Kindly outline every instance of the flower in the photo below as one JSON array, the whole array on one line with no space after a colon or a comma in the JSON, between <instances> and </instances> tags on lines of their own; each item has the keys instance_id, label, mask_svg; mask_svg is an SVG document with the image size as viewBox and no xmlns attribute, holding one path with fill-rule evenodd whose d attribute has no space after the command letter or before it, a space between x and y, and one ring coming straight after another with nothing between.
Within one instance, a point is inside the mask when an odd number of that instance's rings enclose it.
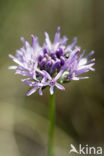
<instances>
[{"instance_id":1,"label":"flower","mask_svg":"<svg viewBox=\"0 0 104 156\"><path fill-rule=\"evenodd\" d=\"M89 71L94 71L94 67L93 69L95 59L94 58L90 60L89 59L94 53L94 51L91 51L88 56L84 57L85 51L84 49L81 55L79 55L81 50L80 46L76 46L77 39L75 37L73 40L71 44L67 45L67 40L68 40L66 36L60 37L60 27L58 27L55 36L54 40L52 43L47 32L45 32L45 40L43 46L40 46L38 41L38 37L36 37L33 35L31 35L32 39L32 45L31 45L23 38L21 38L22 43L23 41L23 46L20 50L16 50L16 55L14 56L10 54L9 57L18 65L10 66L9 65L9 69L14 69L16 74L19 74L28 78L23 79L21 81L27 84L31 87L33 87L27 94L27 96L31 95L39 89L39 94L42 95L42 90L48 86L50 87L50 94L53 94L56 87L61 90L65 90L65 88L61 85L64 83L69 82L73 80L85 79L89 77L85 77L79 76Z\"/></svg>"}]
</instances>

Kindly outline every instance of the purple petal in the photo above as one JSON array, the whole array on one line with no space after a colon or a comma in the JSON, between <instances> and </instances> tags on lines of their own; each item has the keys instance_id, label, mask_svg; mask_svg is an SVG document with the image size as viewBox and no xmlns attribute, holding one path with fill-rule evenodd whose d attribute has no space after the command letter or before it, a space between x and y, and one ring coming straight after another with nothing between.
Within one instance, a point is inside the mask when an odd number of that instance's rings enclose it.
<instances>
[{"instance_id":1,"label":"purple petal","mask_svg":"<svg viewBox=\"0 0 104 156\"><path fill-rule=\"evenodd\" d=\"M65 88L61 85L58 83L56 83L55 86L61 90L65 90Z\"/></svg>"},{"instance_id":2,"label":"purple petal","mask_svg":"<svg viewBox=\"0 0 104 156\"><path fill-rule=\"evenodd\" d=\"M58 26L57 31L55 35L54 42L55 43L59 42L60 38L60 27L59 28Z\"/></svg>"},{"instance_id":3,"label":"purple petal","mask_svg":"<svg viewBox=\"0 0 104 156\"><path fill-rule=\"evenodd\" d=\"M87 62L87 63L91 63L95 61L95 58L92 59Z\"/></svg>"},{"instance_id":4,"label":"purple petal","mask_svg":"<svg viewBox=\"0 0 104 156\"><path fill-rule=\"evenodd\" d=\"M94 51L92 51L88 54L87 59L93 55L94 53Z\"/></svg>"},{"instance_id":5,"label":"purple petal","mask_svg":"<svg viewBox=\"0 0 104 156\"><path fill-rule=\"evenodd\" d=\"M74 47L77 42L77 37L73 37L75 38L73 39L72 44L70 44L71 49Z\"/></svg>"},{"instance_id":6,"label":"purple petal","mask_svg":"<svg viewBox=\"0 0 104 156\"><path fill-rule=\"evenodd\" d=\"M83 50L83 52L80 56L78 60L78 62L81 60L85 53L85 50Z\"/></svg>"},{"instance_id":7,"label":"purple petal","mask_svg":"<svg viewBox=\"0 0 104 156\"><path fill-rule=\"evenodd\" d=\"M23 43L25 44L26 41L25 41L24 37L22 37L20 38Z\"/></svg>"},{"instance_id":8,"label":"purple petal","mask_svg":"<svg viewBox=\"0 0 104 156\"><path fill-rule=\"evenodd\" d=\"M45 32L45 42L48 48L51 50L51 42L49 36L47 32Z\"/></svg>"},{"instance_id":9,"label":"purple petal","mask_svg":"<svg viewBox=\"0 0 104 156\"><path fill-rule=\"evenodd\" d=\"M40 77L44 77L44 72L40 70L37 68L36 70L38 73Z\"/></svg>"},{"instance_id":10,"label":"purple petal","mask_svg":"<svg viewBox=\"0 0 104 156\"><path fill-rule=\"evenodd\" d=\"M33 49L37 49L41 46L39 46L38 37L34 37L34 35L31 35L32 39L32 45Z\"/></svg>"},{"instance_id":11,"label":"purple petal","mask_svg":"<svg viewBox=\"0 0 104 156\"><path fill-rule=\"evenodd\" d=\"M91 67L90 68L91 71L95 71L95 69Z\"/></svg>"},{"instance_id":12,"label":"purple petal","mask_svg":"<svg viewBox=\"0 0 104 156\"><path fill-rule=\"evenodd\" d=\"M17 58L10 54L9 53L9 57L13 59L13 61L23 67L24 67L23 63L20 62Z\"/></svg>"},{"instance_id":13,"label":"purple petal","mask_svg":"<svg viewBox=\"0 0 104 156\"><path fill-rule=\"evenodd\" d=\"M42 81L41 79L41 84L44 84L46 81L47 80L46 77L43 77Z\"/></svg>"},{"instance_id":14,"label":"purple petal","mask_svg":"<svg viewBox=\"0 0 104 156\"><path fill-rule=\"evenodd\" d=\"M48 78L50 80L52 80L52 78L49 73L44 70L43 71L45 75L44 76Z\"/></svg>"},{"instance_id":15,"label":"purple petal","mask_svg":"<svg viewBox=\"0 0 104 156\"><path fill-rule=\"evenodd\" d=\"M26 71L16 70L15 74L21 74L19 75L25 76L32 77L30 73Z\"/></svg>"},{"instance_id":16,"label":"purple petal","mask_svg":"<svg viewBox=\"0 0 104 156\"><path fill-rule=\"evenodd\" d=\"M68 39L66 36L63 36L63 37L60 42L61 42L62 45L65 45L67 43Z\"/></svg>"},{"instance_id":17,"label":"purple petal","mask_svg":"<svg viewBox=\"0 0 104 156\"><path fill-rule=\"evenodd\" d=\"M89 71L88 68L84 68L84 69L79 70L74 74L79 75Z\"/></svg>"},{"instance_id":18,"label":"purple petal","mask_svg":"<svg viewBox=\"0 0 104 156\"><path fill-rule=\"evenodd\" d=\"M38 87L36 87L32 89L25 95L29 96L35 92L37 91Z\"/></svg>"},{"instance_id":19,"label":"purple petal","mask_svg":"<svg viewBox=\"0 0 104 156\"><path fill-rule=\"evenodd\" d=\"M60 78L63 72L63 70L61 70L56 76L54 79L56 81Z\"/></svg>"},{"instance_id":20,"label":"purple petal","mask_svg":"<svg viewBox=\"0 0 104 156\"><path fill-rule=\"evenodd\" d=\"M16 50L16 54L17 52L21 57L23 54L24 53L20 50Z\"/></svg>"},{"instance_id":21,"label":"purple petal","mask_svg":"<svg viewBox=\"0 0 104 156\"><path fill-rule=\"evenodd\" d=\"M43 95L42 91L42 87L40 87L39 90L39 95Z\"/></svg>"},{"instance_id":22,"label":"purple petal","mask_svg":"<svg viewBox=\"0 0 104 156\"><path fill-rule=\"evenodd\" d=\"M50 82L45 82L44 81L43 86L47 86L50 85Z\"/></svg>"},{"instance_id":23,"label":"purple petal","mask_svg":"<svg viewBox=\"0 0 104 156\"><path fill-rule=\"evenodd\" d=\"M26 48L30 48L31 47L29 43L30 42L25 41L24 37L21 37L21 40L24 44Z\"/></svg>"},{"instance_id":24,"label":"purple petal","mask_svg":"<svg viewBox=\"0 0 104 156\"><path fill-rule=\"evenodd\" d=\"M25 79L20 80L25 83L26 84L27 84L32 87L33 86L37 85L35 84L37 83L33 81L29 81L29 78Z\"/></svg>"},{"instance_id":25,"label":"purple petal","mask_svg":"<svg viewBox=\"0 0 104 156\"><path fill-rule=\"evenodd\" d=\"M72 42L68 47L67 45L66 51L68 51L72 50L72 49L75 45L77 41L77 38L75 37Z\"/></svg>"}]
</instances>

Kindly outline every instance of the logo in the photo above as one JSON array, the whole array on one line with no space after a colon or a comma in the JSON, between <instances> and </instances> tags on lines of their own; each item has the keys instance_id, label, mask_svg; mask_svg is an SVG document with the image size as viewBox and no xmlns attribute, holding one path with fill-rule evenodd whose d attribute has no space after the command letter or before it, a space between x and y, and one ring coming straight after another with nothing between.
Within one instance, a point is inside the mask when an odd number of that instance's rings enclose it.
<instances>
[{"instance_id":1,"label":"logo","mask_svg":"<svg viewBox=\"0 0 104 156\"><path fill-rule=\"evenodd\" d=\"M70 146L69 154L74 153L78 154L76 155L80 154L84 154L82 155L89 154L89 155L92 154L90 155L95 154L96 155L97 154L101 155L103 150L102 151L102 147L89 147L88 145L82 146L80 143L78 148L76 148L72 143Z\"/></svg>"}]
</instances>

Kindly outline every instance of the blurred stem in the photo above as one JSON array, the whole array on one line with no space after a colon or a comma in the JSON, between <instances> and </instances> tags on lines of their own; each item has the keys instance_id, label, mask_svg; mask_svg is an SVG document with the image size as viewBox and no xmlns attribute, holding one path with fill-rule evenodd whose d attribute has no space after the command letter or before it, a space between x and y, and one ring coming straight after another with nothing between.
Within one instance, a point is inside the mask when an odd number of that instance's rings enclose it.
<instances>
[{"instance_id":1,"label":"blurred stem","mask_svg":"<svg viewBox=\"0 0 104 156\"><path fill-rule=\"evenodd\" d=\"M53 94L54 95L50 95L50 107L49 120L49 138L48 142L49 140L48 145L48 156L54 156L53 150L54 140L54 132L55 118L55 95Z\"/></svg>"}]
</instances>

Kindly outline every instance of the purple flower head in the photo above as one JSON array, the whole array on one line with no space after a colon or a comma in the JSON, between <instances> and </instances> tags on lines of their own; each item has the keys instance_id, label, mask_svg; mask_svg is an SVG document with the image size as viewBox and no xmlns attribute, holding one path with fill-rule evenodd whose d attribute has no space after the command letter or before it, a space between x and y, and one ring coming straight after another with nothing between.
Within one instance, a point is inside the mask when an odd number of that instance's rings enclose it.
<instances>
[{"instance_id":1,"label":"purple flower head","mask_svg":"<svg viewBox=\"0 0 104 156\"><path fill-rule=\"evenodd\" d=\"M71 82L69 81L74 80L85 79L89 77L85 77L79 76L89 71L94 71L93 65L95 60L94 58L90 60L89 59L93 54L95 52L91 51L88 56L84 57L85 53L84 49L81 55L80 52L81 50L79 46L76 46L77 39L75 37L70 45L66 45L68 40L66 36L63 36L61 39L60 32L60 27L58 27L55 36L54 40L52 43L47 32L45 32L45 40L43 46L40 46L38 41L38 37L36 37L33 35L31 35L32 39L32 45L30 45L24 38L20 38L23 43L23 47L19 50L16 51L16 55L14 56L10 54L9 57L18 65L12 66L10 66L9 69L14 69L16 74L19 74L27 78L21 80L33 88L27 93L27 97L28 96L39 90L39 94L42 95L42 90L48 86L50 87L50 94L54 93L55 88L57 88L61 90L65 90L65 88L61 85L66 82Z\"/></svg>"}]
</instances>

